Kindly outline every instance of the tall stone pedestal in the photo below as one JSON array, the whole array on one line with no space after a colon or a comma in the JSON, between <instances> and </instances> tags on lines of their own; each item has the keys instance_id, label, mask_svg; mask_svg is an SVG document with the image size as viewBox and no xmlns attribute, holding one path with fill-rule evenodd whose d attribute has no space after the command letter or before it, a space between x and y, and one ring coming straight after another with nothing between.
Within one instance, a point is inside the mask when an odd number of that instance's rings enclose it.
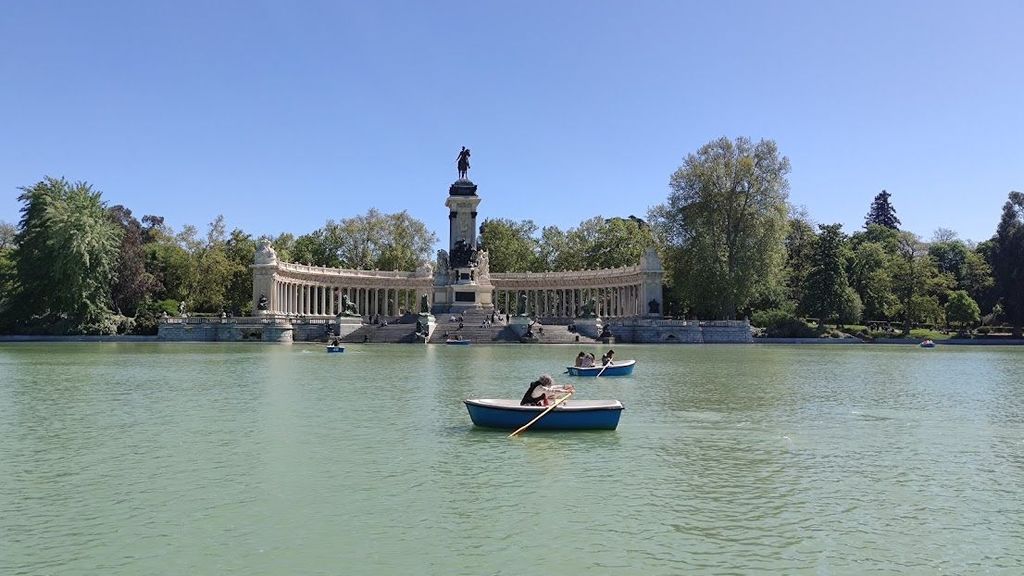
<instances>
[{"instance_id":1,"label":"tall stone pedestal","mask_svg":"<svg viewBox=\"0 0 1024 576\"><path fill-rule=\"evenodd\" d=\"M428 342L437 325L436 319L432 314L426 313L420 313L418 316L418 325L425 328L425 332L417 332L417 341L424 343Z\"/></svg>"},{"instance_id":2,"label":"tall stone pedestal","mask_svg":"<svg viewBox=\"0 0 1024 576\"><path fill-rule=\"evenodd\" d=\"M351 334L357 330L362 326L362 320L360 317L338 316L335 320L335 333L339 338L343 338Z\"/></svg>"},{"instance_id":3,"label":"tall stone pedestal","mask_svg":"<svg viewBox=\"0 0 1024 576\"><path fill-rule=\"evenodd\" d=\"M578 334L591 338L596 339L600 336L603 328L603 324L600 318L595 317L591 318L578 318L573 321Z\"/></svg>"},{"instance_id":4,"label":"tall stone pedestal","mask_svg":"<svg viewBox=\"0 0 1024 576\"><path fill-rule=\"evenodd\" d=\"M451 185L446 205L449 209L449 249L439 262L441 269L435 279L433 298L434 311L438 313L463 313L469 310L493 310L493 286L489 278L489 268L486 252L477 248L477 207L481 200L476 194L477 186L467 179L461 178Z\"/></svg>"},{"instance_id":5,"label":"tall stone pedestal","mask_svg":"<svg viewBox=\"0 0 1024 576\"><path fill-rule=\"evenodd\" d=\"M508 325L517 336L522 337L526 334L531 324L534 322L532 318L524 315L517 315L510 318Z\"/></svg>"}]
</instances>

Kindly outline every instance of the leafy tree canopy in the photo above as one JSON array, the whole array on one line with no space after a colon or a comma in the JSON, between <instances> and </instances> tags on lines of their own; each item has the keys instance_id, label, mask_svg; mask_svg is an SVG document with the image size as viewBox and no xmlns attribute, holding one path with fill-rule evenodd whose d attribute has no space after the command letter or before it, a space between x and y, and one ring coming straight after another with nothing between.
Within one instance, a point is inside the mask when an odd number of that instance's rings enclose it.
<instances>
[{"instance_id":1,"label":"leafy tree canopy","mask_svg":"<svg viewBox=\"0 0 1024 576\"><path fill-rule=\"evenodd\" d=\"M111 220L99 193L83 182L70 183L66 180L47 177L33 186L21 188L22 216L17 235L14 258L19 284L16 310L28 324L46 324L61 332L90 332L102 325L110 314L110 287L114 276L122 232Z\"/></svg>"},{"instance_id":2,"label":"leafy tree canopy","mask_svg":"<svg viewBox=\"0 0 1024 576\"><path fill-rule=\"evenodd\" d=\"M667 203L652 209L649 216L664 243L663 251L677 256L665 263L670 274L702 317L734 318L758 290L759 283L772 281L781 275L784 258L783 241L786 231L789 160L780 154L774 141L763 140L755 144L743 137L734 140L723 138L710 142L686 157L682 165L670 178L671 191Z\"/></svg>"},{"instance_id":3,"label":"leafy tree canopy","mask_svg":"<svg viewBox=\"0 0 1024 576\"><path fill-rule=\"evenodd\" d=\"M490 271L495 273L541 271L545 266L538 253L540 244L535 237L538 227L532 220L514 221L510 219L485 219L480 227L479 245L488 252L488 256Z\"/></svg>"}]
</instances>

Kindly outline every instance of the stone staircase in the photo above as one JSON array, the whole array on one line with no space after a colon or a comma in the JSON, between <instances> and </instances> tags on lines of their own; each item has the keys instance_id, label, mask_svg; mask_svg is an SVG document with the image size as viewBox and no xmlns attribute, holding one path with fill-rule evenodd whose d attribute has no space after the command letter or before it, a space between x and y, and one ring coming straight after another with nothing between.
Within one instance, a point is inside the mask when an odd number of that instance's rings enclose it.
<instances>
[{"instance_id":1,"label":"stone staircase","mask_svg":"<svg viewBox=\"0 0 1024 576\"><path fill-rule=\"evenodd\" d=\"M384 326L377 324L366 324L341 339L342 342L349 343L416 343L416 323L418 316L414 314L407 314L401 317L387 318L388 325Z\"/></svg>"},{"instance_id":2,"label":"stone staircase","mask_svg":"<svg viewBox=\"0 0 1024 576\"><path fill-rule=\"evenodd\" d=\"M518 340L513 331L504 324L504 317L499 318L495 314L495 323L487 326L483 322L491 318L491 310L469 310L461 314L463 328L459 329L459 320L460 314L445 313L435 314L437 324L430 338L429 343L444 343L448 337L453 337L457 334L463 338L475 343L492 342L513 342Z\"/></svg>"},{"instance_id":3,"label":"stone staircase","mask_svg":"<svg viewBox=\"0 0 1024 576\"><path fill-rule=\"evenodd\" d=\"M448 337L453 337L457 334L462 338L473 343L518 343L522 341L517 333L504 323L504 316L495 315L496 321L486 327L483 320L492 318L489 310L473 310L462 313L462 329L459 328L458 314L435 314L437 325L428 342L433 343L444 343ZM569 332L566 325L544 326L538 323L533 326L534 339L531 343L553 343L557 344L586 343L593 343L598 341L588 337ZM450 321L452 316L456 318L455 322Z\"/></svg>"}]
</instances>

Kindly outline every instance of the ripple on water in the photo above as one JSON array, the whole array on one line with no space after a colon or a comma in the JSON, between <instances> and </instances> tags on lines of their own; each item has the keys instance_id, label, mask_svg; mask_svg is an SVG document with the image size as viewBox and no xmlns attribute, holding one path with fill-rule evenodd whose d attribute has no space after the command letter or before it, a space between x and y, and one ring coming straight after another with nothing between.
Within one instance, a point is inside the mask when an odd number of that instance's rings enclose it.
<instances>
[{"instance_id":1,"label":"ripple on water","mask_svg":"<svg viewBox=\"0 0 1024 576\"><path fill-rule=\"evenodd\" d=\"M353 346L343 355L327 355L311 345L0 345L0 574L279 573L371 574L678 573L1022 573L1024 557L1024 381L1016 348L921 350L891 347L617 346L617 355L641 359L633 377L575 380L581 398L620 398L627 407L616 432L565 434L532 431L517 440L471 426L461 399L468 397L517 397L537 373L557 373L576 348L501 346L469 348Z\"/></svg>"}]
</instances>

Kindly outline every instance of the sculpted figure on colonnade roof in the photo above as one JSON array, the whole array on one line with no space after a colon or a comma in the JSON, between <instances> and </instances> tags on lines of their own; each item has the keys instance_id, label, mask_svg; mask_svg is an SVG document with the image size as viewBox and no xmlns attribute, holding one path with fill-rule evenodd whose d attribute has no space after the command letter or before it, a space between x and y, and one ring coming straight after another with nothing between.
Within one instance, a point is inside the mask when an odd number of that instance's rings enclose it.
<instances>
[{"instance_id":1,"label":"sculpted figure on colonnade roof","mask_svg":"<svg viewBox=\"0 0 1024 576\"><path fill-rule=\"evenodd\" d=\"M254 264L259 265L263 265L276 264L277 261L276 252L272 246L271 241L267 238L262 238L260 246L254 256Z\"/></svg>"}]
</instances>

